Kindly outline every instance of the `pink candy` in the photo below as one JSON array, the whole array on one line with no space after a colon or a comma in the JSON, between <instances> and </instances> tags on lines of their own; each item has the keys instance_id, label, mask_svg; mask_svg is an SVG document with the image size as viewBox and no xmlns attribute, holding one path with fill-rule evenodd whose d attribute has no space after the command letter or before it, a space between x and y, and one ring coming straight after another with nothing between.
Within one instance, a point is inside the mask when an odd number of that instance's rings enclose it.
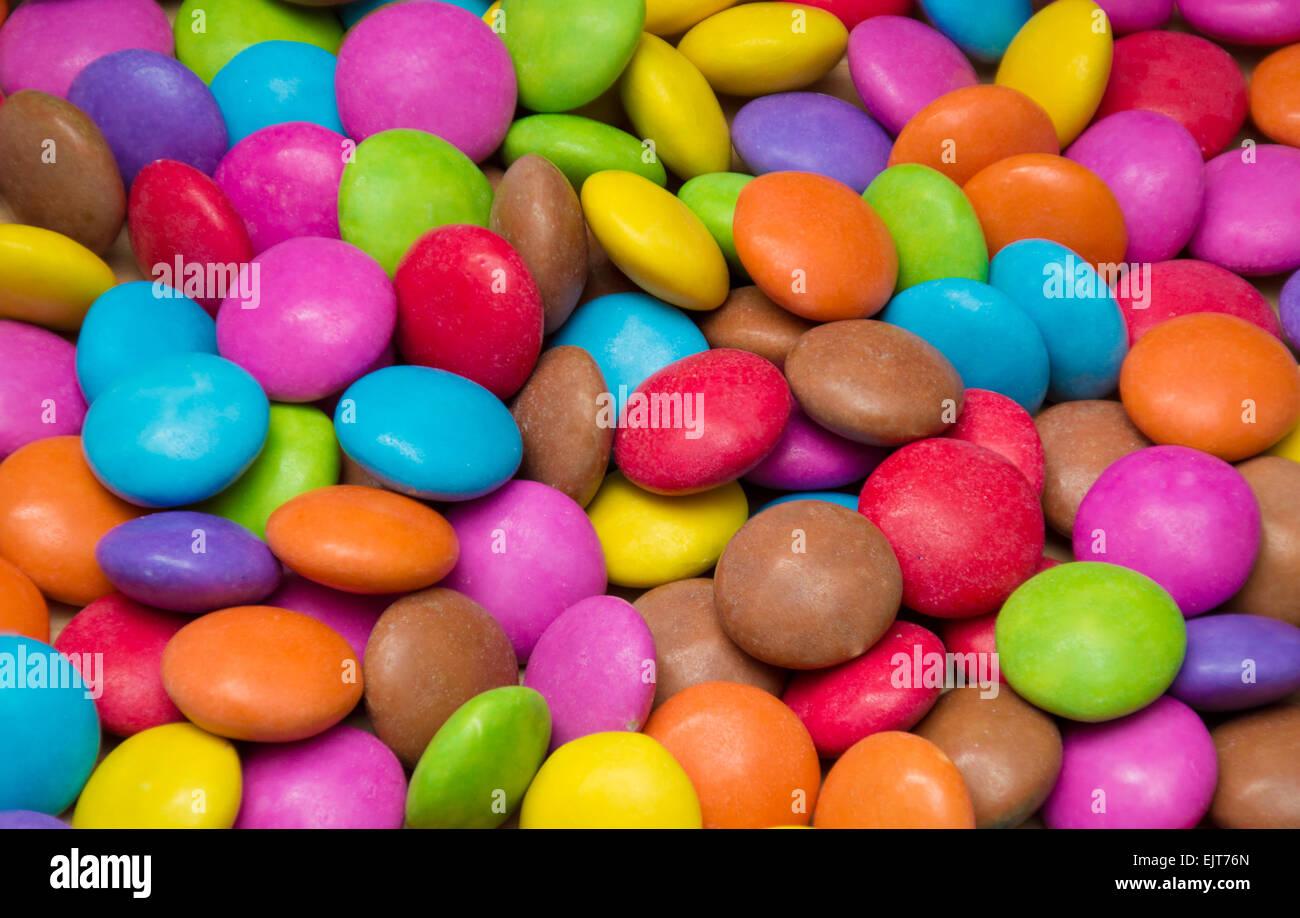
<instances>
[{"instance_id":1,"label":"pink candy","mask_svg":"<svg viewBox=\"0 0 1300 918\"><path fill-rule=\"evenodd\" d=\"M76 377L74 345L58 335L41 328L12 320L0 320L0 367L4 368L0 382L0 460L27 443L48 437L79 434L87 407Z\"/></svg>"}]
</instances>

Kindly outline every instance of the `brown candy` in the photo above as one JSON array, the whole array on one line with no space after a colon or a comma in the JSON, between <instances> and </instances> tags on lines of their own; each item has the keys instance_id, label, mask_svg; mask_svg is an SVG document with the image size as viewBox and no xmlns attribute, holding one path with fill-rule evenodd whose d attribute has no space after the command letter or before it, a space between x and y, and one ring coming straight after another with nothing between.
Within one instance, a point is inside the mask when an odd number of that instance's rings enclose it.
<instances>
[{"instance_id":1,"label":"brown candy","mask_svg":"<svg viewBox=\"0 0 1300 918\"><path fill-rule=\"evenodd\" d=\"M977 828L1013 828L1023 823L1043 804L1058 778L1062 763L1062 743L1059 729L1051 718L1019 697L1007 685L997 685L997 697L981 697L985 690L970 684L944 693L913 732L935 743L956 765L969 791L975 811Z\"/></svg>"},{"instance_id":2,"label":"brown candy","mask_svg":"<svg viewBox=\"0 0 1300 918\"><path fill-rule=\"evenodd\" d=\"M607 389L603 375L594 359L583 349L567 345L549 349L543 353L527 383L514 399L511 408L523 441L523 458L517 477L541 482L562 491L584 507L593 499L604 477L615 431L598 423L598 396Z\"/></svg>"},{"instance_id":3,"label":"brown candy","mask_svg":"<svg viewBox=\"0 0 1300 918\"><path fill-rule=\"evenodd\" d=\"M757 354L783 369L786 357L801 335L813 327L814 323L793 314L777 305L756 286L745 286L733 289L723 305L716 310L701 315L699 326L711 348L733 348Z\"/></svg>"},{"instance_id":4,"label":"brown candy","mask_svg":"<svg viewBox=\"0 0 1300 918\"><path fill-rule=\"evenodd\" d=\"M1034 419L1045 453L1045 482L1042 495L1045 518L1052 529L1070 538L1079 506L1087 492L1106 468L1121 457L1153 445L1130 420L1120 402L1105 400L1081 400L1054 405L1039 413Z\"/></svg>"},{"instance_id":5,"label":"brown candy","mask_svg":"<svg viewBox=\"0 0 1300 918\"><path fill-rule=\"evenodd\" d=\"M549 334L559 328L571 314L586 283L588 267L587 230L579 198L561 171L546 159L534 154L527 154L512 164L496 187L490 218L490 229L505 238L518 252L538 285L543 301L545 332Z\"/></svg>"},{"instance_id":6,"label":"brown candy","mask_svg":"<svg viewBox=\"0 0 1300 918\"><path fill-rule=\"evenodd\" d=\"M126 201L124 188L112 152L97 126L84 112L64 99L36 90L19 90L0 104L0 192L18 222L60 232L99 254L108 251L117 237L125 219Z\"/></svg>"},{"instance_id":7,"label":"brown candy","mask_svg":"<svg viewBox=\"0 0 1300 918\"><path fill-rule=\"evenodd\" d=\"M786 358L785 372L796 399L807 414L823 426L851 440L877 446L895 446L944 433L959 415L965 397L961 377L949 361L931 344L907 330L876 320L854 319L825 323L804 333Z\"/></svg>"},{"instance_id":8,"label":"brown candy","mask_svg":"<svg viewBox=\"0 0 1300 918\"><path fill-rule=\"evenodd\" d=\"M1236 466L1253 491L1261 509L1262 535L1260 550L1250 577L1231 603L1233 611L1276 618L1300 627L1300 463L1280 456L1261 456Z\"/></svg>"},{"instance_id":9,"label":"brown candy","mask_svg":"<svg viewBox=\"0 0 1300 918\"><path fill-rule=\"evenodd\" d=\"M902 587L900 567L885 536L866 517L840 505L820 500L799 500L767 508L748 521L729 542L716 567L714 587L720 622L727 635L747 654L776 666L799 670L829 667L861 655L889 629L899 609Z\"/></svg>"},{"instance_id":10,"label":"brown candy","mask_svg":"<svg viewBox=\"0 0 1300 918\"><path fill-rule=\"evenodd\" d=\"M363 667L366 708L377 735L409 767L413 767L438 729L466 700L492 688L518 684L518 668L512 646L502 626L477 603L457 591L435 587L408 595L387 608L376 623L366 647Z\"/></svg>"},{"instance_id":11,"label":"brown candy","mask_svg":"<svg viewBox=\"0 0 1300 918\"><path fill-rule=\"evenodd\" d=\"M341 454L341 465L340 484L353 485L389 490L386 486L367 471L350 457L345 454Z\"/></svg>"},{"instance_id":12,"label":"brown candy","mask_svg":"<svg viewBox=\"0 0 1300 918\"><path fill-rule=\"evenodd\" d=\"M643 594L634 604L652 632L657 657L655 707L683 689L699 684L719 681L752 685L779 697L787 678L783 671L753 658L740 649L723 631L715 605L713 581L705 577L666 583Z\"/></svg>"},{"instance_id":13,"label":"brown candy","mask_svg":"<svg viewBox=\"0 0 1300 918\"><path fill-rule=\"evenodd\" d=\"M1283 705L1263 709L1226 721L1212 731L1218 759L1219 777L1209 815L1213 823L1224 828L1247 828L1300 829L1300 707Z\"/></svg>"},{"instance_id":14,"label":"brown candy","mask_svg":"<svg viewBox=\"0 0 1300 918\"><path fill-rule=\"evenodd\" d=\"M604 295L626 292L639 292L639 288L626 277L612 262L588 226L587 228L588 273L586 282L579 299L579 306Z\"/></svg>"}]
</instances>

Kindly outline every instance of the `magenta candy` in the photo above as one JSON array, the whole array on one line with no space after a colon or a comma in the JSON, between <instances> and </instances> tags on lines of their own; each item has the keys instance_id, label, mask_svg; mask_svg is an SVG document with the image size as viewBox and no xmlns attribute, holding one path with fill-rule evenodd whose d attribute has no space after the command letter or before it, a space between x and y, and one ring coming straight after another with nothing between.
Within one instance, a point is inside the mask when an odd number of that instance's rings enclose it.
<instances>
[{"instance_id":1,"label":"magenta candy","mask_svg":"<svg viewBox=\"0 0 1300 918\"><path fill-rule=\"evenodd\" d=\"M265 600L263 604L300 613L316 619L339 633L348 643L359 660L363 658L366 644L376 621L386 608L400 597L392 595L367 595L346 593L329 588L293 574L288 574L277 591Z\"/></svg>"},{"instance_id":2,"label":"magenta candy","mask_svg":"<svg viewBox=\"0 0 1300 918\"><path fill-rule=\"evenodd\" d=\"M1191 254L1196 258L1215 263L1239 274L1266 275L1292 271L1300 266L1300 149L1279 145L1259 145L1251 148L1229 150L1209 161L1205 167L1206 188L1204 213L1200 224L1190 243Z\"/></svg>"},{"instance_id":3,"label":"magenta candy","mask_svg":"<svg viewBox=\"0 0 1300 918\"><path fill-rule=\"evenodd\" d=\"M41 328L12 320L0 320L0 460L29 442L54 436L79 434L87 407L76 377L74 345L58 335Z\"/></svg>"},{"instance_id":4,"label":"magenta candy","mask_svg":"<svg viewBox=\"0 0 1300 918\"><path fill-rule=\"evenodd\" d=\"M598 732L639 731L650 713L655 689L655 646L650 630L634 607L621 598L603 595L590 597L568 608L546 629L533 651L525 673L524 684L543 694L552 715L551 749L556 748L576 738Z\"/></svg>"},{"instance_id":5,"label":"magenta candy","mask_svg":"<svg viewBox=\"0 0 1300 918\"><path fill-rule=\"evenodd\" d=\"M327 128L306 122L292 122L265 127L242 139L223 157L213 176L243 219L255 252L261 252L292 237L311 236L339 239L338 194L348 139Z\"/></svg>"},{"instance_id":6,"label":"magenta candy","mask_svg":"<svg viewBox=\"0 0 1300 918\"><path fill-rule=\"evenodd\" d=\"M889 454L887 449L857 443L838 436L815 423L795 404L785 431L777 445L744 479L750 483L779 490L803 490L834 489L863 479Z\"/></svg>"},{"instance_id":7,"label":"magenta candy","mask_svg":"<svg viewBox=\"0 0 1300 918\"><path fill-rule=\"evenodd\" d=\"M164 12L154 0L48 0L44 2L28 2L14 9L0 31L0 89L7 95L23 89L34 89L65 98L73 80L86 66L104 55L121 50L143 48L169 56L175 50L172 29Z\"/></svg>"},{"instance_id":8,"label":"magenta candy","mask_svg":"<svg viewBox=\"0 0 1300 918\"><path fill-rule=\"evenodd\" d=\"M1163 28L1173 16L1174 0L1096 0L1098 6L1106 12L1114 34L1123 35L1139 31Z\"/></svg>"},{"instance_id":9,"label":"magenta candy","mask_svg":"<svg viewBox=\"0 0 1300 918\"><path fill-rule=\"evenodd\" d=\"M374 735L352 726L339 725L315 737L293 743L252 745L242 757L242 800L234 829L397 829L402 827L407 783L399 759Z\"/></svg>"},{"instance_id":10,"label":"magenta candy","mask_svg":"<svg viewBox=\"0 0 1300 918\"><path fill-rule=\"evenodd\" d=\"M384 354L396 324L396 297L385 270L367 254L342 240L306 237L288 240L262 253L251 262L259 273L252 298L227 297L217 316L218 353L252 373L273 401L310 402L335 393L363 375Z\"/></svg>"},{"instance_id":11,"label":"magenta candy","mask_svg":"<svg viewBox=\"0 0 1300 918\"><path fill-rule=\"evenodd\" d=\"M869 113L890 133L896 135L913 116L928 104L946 93L979 83L976 72L961 50L942 33L919 21L902 16L880 15L863 21L853 29L848 41L847 52L851 78Z\"/></svg>"},{"instance_id":12,"label":"magenta candy","mask_svg":"<svg viewBox=\"0 0 1300 918\"><path fill-rule=\"evenodd\" d=\"M1033 419L1025 409L1011 398L992 391L980 389L967 389L961 414L949 432L948 437L973 443L1003 456L1018 468L1038 494L1042 493L1045 480L1045 452Z\"/></svg>"},{"instance_id":13,"label":"magenta candy","mask_svg":"<svg viewBox=\"0 0 1300 918\"><path fill-rule=\"evenodd\" d=\"M1210 733L1192 708L1166 695L1140 711L1110 722L1095 724L1070 723L1063 729L1063 762L1060 776L1044 807L1043 816L1049 828L1147 828L1186 829L1195 827L1206 813L1213 796L1218 775L1216 752Z\"/></svg>"},{"instance_id":14,"label":"magenta candy","mask_svg":"<svg viewBox=\"0 0 1300 918\"><path fill-rule=\"evenodd\" d=\"M1280 45L1300 41L1300 5L1291 0L1179 0L1179 10L1186 21L1196 30L1219 41L1250 45Z\"/></svg>"},{"instance_id":15,"label":"magenta candy","mask_svg":"<svg viewBox=\"0 0 1300 918\"><path fill-rule=\"evenodd\" d=\"M1077 560L1105 562L1128 567L1153 579L1170 594L1186 617L1203 613L1228 600L1246 583L1262 541L1260 508L1246 480L1233 466L1214 456L1183 446L1155 446L1133 452L1110 465L1087 492L1078 510L1073 531L1073 551Z\"/></svg>"},{"instance_id":16,"label":"magenta candy","mask_svg":"<svg viewBox=\"0 0 1300 918\"><path fill-rule=\"evenodd\" d=\"M335 82L339 114L348 135L359 143L376 132L397 128L415 128L440 136L477 163L498 148L514 115L517 87L513 64L503 41L476 15L449 3L400 3L380 8L351 29L340 47Z\"/></svg>"},{"instance_id":17,"label":"magenta candy","mask_svg":"<svg viewBox=\"0 0 1300 918\"><path fill-rule=\"evenodd\" d=\"M1086 167L1103 180L1115 196L1122 210L1128 234L1127 261L1137 263L1161 261L1175 257L1186 245L1200 221L1205 190L1204 165L1198 144L1183 126L1162 113L1130 109L1107 116L1089 127L1066 151L1066 157Z\"/></svg>"}]
</instances>

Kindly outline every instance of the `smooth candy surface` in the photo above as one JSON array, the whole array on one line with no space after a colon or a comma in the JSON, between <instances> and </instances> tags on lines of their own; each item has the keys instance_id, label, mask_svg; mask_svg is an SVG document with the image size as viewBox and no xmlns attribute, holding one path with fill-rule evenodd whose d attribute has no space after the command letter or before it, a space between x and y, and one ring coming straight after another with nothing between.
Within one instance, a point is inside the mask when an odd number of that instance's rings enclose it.
<instances>
[{"instance_id":1,"label":"smooth candy surface","mask_svg":"<svg viewBox=\"0 0 1300 918\"><path fill-rule=\"evenodd\" d=\"M104 261L79 243L61 234L41 228L16 224L0 224L0 275L5 278L0 294L0 318L17 320L43 326L56 331L73 331L78 329L91 303L116 283L113 272Z\"/></svg>"},{"instance_id":2,"label":"smooth candy surface","mask_svg":"<svg viewBox=\"0 0 1300 918\"><path fill-rule=\"evenodd\" d=\"M962 413L948 435L955 439L971 442L1004 456L1019 469L1036 492L1042 494L1045 477L1045 451L1033 420L1025 409L1006 396L987 390L973 388L966 391Z\"/></svg>"},{"instance_id":3,"label":"smooth candy surface","mask_svg":"<svg viewBox=\"0 0 1300 918\"><path fill-rule=\"evenodd\" d=\"M1294 581L1296 570L1300 569L1300 540L1295 536L1300 527L1300 461L1293 461L1281 455L1267 455L1242 463L1237 467L1253 491L1260 507L1262 523L1261 547L1254 568L1245 585L1232 601L1232 610L1278 619L1300 627L1300 597L1287 586Z\"/></svg>"},{"instance_id":4,"label":"smooth candy surface","mask_svg":"<svg viewBox=\"0 0 1300 918\"><path fill-rule=\"evenodd\" d=\"M746 481L765 487L783 490L833 488L850 484L866 477L886 455L885 449L856 443L838 436L815 423L795 404L791 409L789 422L777 444L762 461L744 476Z\"/></svg>"},{"instance_id":5,"label":"smooth candy surface","mask_svg":"<svg viewBox=\"0 0 1300 918\"><path fill-rule=\"evenodd\" d=\"M1300 10L1278 0L1180 0L1179 9L1186 21L1198 31L1219 41L1247 45L1277 45L1300 41Z\"/></svg>"},{"instance_id":6,"label":"smooth candy surface","mask_svg":"<svg viewBox=\"0 0 1300 918\"><path fill-rule=\"evenodd\" d=\"M1226 152L1207 163L1205 169L1206 192L1203 218L1189 244L1193 257L1216 263L1237 273L1251 276L1288 272L1300 267L1300 228L1292 218L1300 206L1300 150L1289 146L1265 144L1247 150Z\"/></svg>"},{"instance_id":7,"label":"smooth candy surface","mask_svg":"<svg viewBox=\"0 0 1300 918\"><path fill-rule=\"evenodd\" d=\"M1300 628L1282 621L1253 615L1226 614L1201 617L1188 623L1187 656L1168 692L1199 711L1237 710L1256 707L1278 701L1300 688Z\"/></svg>"},{"instance_id":8,"label":"smooth candy surface","mask_svg":"<svg viewBox=\"0 0 1300 918\"><path fill-rule=\"evenodd\" d=\"M1100 0L1097 4L1106 14L1116 35L1121 35L1145 30L1162 28L1170 21L1174 7L1174 0Z\"/></svg>"},{"instance_id":9,"label":"smooth candy surface","mask_svg":"<svg viewBox=\"0 0 1300 918\"><path fill-rule=\"evenodd\" d=\"M1276 337L1281 337L1283 332L1278 313L1250 282L1218 265L1189 258L1180 258L1151 264L1150 274L1129 272L1126 291L1123 284L1116 292L1116 298L1124 314L1131 346L1150 329L1171 318L1196 312L1218 312L1237 316L1253 323ZM1285 286L1280 299L1280 312L1286 317L1288 296Z\"/></svg>"},{"instance_id":10,"label":"smooth candy surface","mask_svg":"<svg viewBox=\"0 0 1300 918\"><path fill-rule=\"evenodd\" d=\"M894 731L886 731L865 737L835 763L825 778L814 816L814 826L822 828L859 828L958 829L975 827L975 814L971 799L960 772L937 745L916 735Z\"/></svg>"},{"instance_id":11,"label":"smooth candy surface","mask_svg":"<svg viewBox=\"0 0 1300 918\"><path fill-rule=\"evenodd\" d=\"M993 61L1001 57L1015 36L1033 13L1030 0L991 0L982 4L977 10L964 0L919 0L920 7L937 28L970 55L983 60Z\"/></svg>"},{"instance_id":12,"label":"smooth candy surface","mask_svg":"<svg viewBox=\"0 0 1300 918\"><path fill-rule=\"evenodd\" d=\"M1293 146L1300 145L1300 80L1300 48L1292 45L1274 52L1258 64L1252 74L1249 87L1250 118L1263 133L1275 141Z\"/></svg>"},{"instance_id":13,"label":"smooth candy surface","mask_svg":"<svg viewBox=\"0 0 1300 918\"><path fill-rule=\"evenodd\" d=\"M209 86L222 112L231 146L264 127L291 122L310 122L340 134L344 133L335 97L335 74L337 59L329 51L308 43L293 41L263 41L244 49L214 76Z\"/></svg>"},{"instance_id":14,"label":"smooth candy surface","mask_svg":"<svg viewBox=\"0 0 1300 918\"><path fill-rule=\"evenodd\" d=\"M780 307L757 287L753 285L733 288L727 299L719 309L700 317L699 327L711 347L727 347L756 353L783 370L787 356L803 333L815 324Z\"/></svg>"},{"instance_id":15,"label":"smooth candy surface","mask_svg":"<svg viewBox=\"0 0 1300 918\"><path fill-rule=\"evenodd\" d=\"M219 5L205 5L205 0L185 0L176 14L174 22L176 56L206 82L211 82L217 73L238 54L249 46L272 40L298 41L318 46L333 54L338 50L342 29L332 11L266 0L225 0Z\"/></svg>"},{"instance_id":16,"label":"smooth candy surface","mask_svg":"<svg viewBox=\"0 0 1300 918\"><path fill-rule=\"evenodd\" d=\"M50 635L49 611L44 597L30 577L8 560L0 558L0 631L24 636L48 643Z\"/></svg>"},{"instance_id":17,"label":"smooth candy surface","mask_svg":"<svg viewBox=\"0 0 1300 918\"><path fill-rule=\"evenodd\" d=\"M1300 738L1300 709L1286 705L1277 705L1230 720L1216 727L1212 734L1219 763L1219 777L1210 811L1211 822L1220 827L1300 828L1300 808L1295 803L1300 785L1300 768L1296 767L1294 750Z\"/></svg>"},{"instance_id":18,"label":"smooth candy surface","mask_svg":"<svg viewBox=\"0 0 1300 918\"><path fill-rule=\"evenodd\" d=\"M587 178L598 172L609 170L633 172L662 187L667 181L663 163L641 140L618 128L590 118L571 114L540 114L520 118L511 125L501 148L503 159L508 166L527 154L540 155L558 167L576 190L581 190Z\"/></svg>"},{"instance_id":19,"label":"smooth candy surface","mask_svg":"<svg viewBox=\"0 0 1300 918\"><path fill-rule=\"evenodd\" d=\"M733 225L735 208L741 190L754 176L730 172L715 172L696 176L684 183L677 193L678 197L699 217L720 247L734 275L747 276L736 250Z\"/></svg>"},{"instance_id":20,"label":"smooth candy surface","mask_svg":"<svg viewBox=\"0 0 1300 918\"><path fill-rule=\"evenodd\" d=\"M53 436L80 434L87 404L77 384L76 361L79 356L76 349L62 337L32 325L0 319L0 414L0 460L30 442Z\"/></svg>"}]
</instances>

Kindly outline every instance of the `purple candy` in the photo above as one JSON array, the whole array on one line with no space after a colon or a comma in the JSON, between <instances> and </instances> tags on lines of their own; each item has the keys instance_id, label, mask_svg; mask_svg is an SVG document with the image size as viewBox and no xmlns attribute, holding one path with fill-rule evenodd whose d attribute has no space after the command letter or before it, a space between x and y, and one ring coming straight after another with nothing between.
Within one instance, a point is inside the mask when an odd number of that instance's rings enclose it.
<instances>
[{"instance_id":1,"label":"purple candy","mask_svg":"<svg viewBox=\"0 0 1300 918\"><path fill-rule=\"evenodd\" d=\"M914 19L891 15L880 15L865 20L855 27L849 37L847 52L851 78L869 113L889 132L896 135L913 116L928 104L946 93L978 84L978 76L969 61L959 48L939 31Z\"/></svg>"},{"instance_id":2,"label":"purple candy","mask_svg":"<svg viewBox=\"0 0 1300 918\"><path fill-rule=\"evenodd\" d=\"M1172 17L1174 0L1094 0L1106 13L1115 35L1125 35L1133 32L1163 28Z\"/></svg>"},{"instance_id":3,"label":"purple candy","mask_svg":"<svg viewBox=\"0 0 1300 918\"><path fill-rule=\"evenodd\" d=\"M1179 9L1184 19L1196 30L1219 41L1252 45L1281 45L1300 41L1300 5L1293 0L1179 0Z\"/></svg>"},{"instance_id":4,"label":"purple candy","mask_svg":"<svg viewBox=\"0 0 1300 918\"><path fill-rule=\"evenodd\" d=\"M1168 692L1194 708L1203 711L1229 711L1261 706L1277 701L1300 689L1300 628L1280 620L1245 614L1223 614L1198 618L1187 623L1187 649L1184 663Z\"/></svg>"},{"instance_id":5,"label":"purple candy","mask_svg":"<svg viewBox=\"0 0 1300 918\"><path fill-rule=\"evenodd\" d=\"M603 550L588 516L576 502L555 488L534 481L513 480L489 495L451 507L445 515L457 533L461 553L454 569L439 585L468 595L486 609L504 628L520 661L528 658L543 632L567 608L584 599L603 593L607 584Z\"/></svg>"},{"instance_id":6,"label":"purple candy","mask_svg":"<svg viewBox=\"0 0 1300 918\"><path fill-rule=\"evenodd\" d=\"M348 135L358 143L377 132L395 128L416 128L442 137L477 162L487 157L500 145L515 113L517 87L514 68L504 42L477 15L449 3L400 3L378 9L351 29L340 47L335 80L339 114Z\"/></svg>"},{"instance_id":7,"label":"purple candy","mask_svg":"<svg viewBox=\"0 0 1300 918\"><path fill-rule=\"evenodd\" d=\"M759 486L782 490L802 490L833 489L864 479L888 455L888 450L853 442L834 434L812 421L796 404L784 433L777 445L760 464L745 476L745 480Z\"/></svg>"},{"instance_id":8,"label":"purple candy","mask_svg":"<svg viewBox=\"0 0 1300 918\"><path fill-rule=\"evenodd\" d=\"M393 595L374 595L352 594L334 590L296 575L287 574L279 589L266 599L263 604L296 612L317 619L337 632L348 642L358 659L363 659L367 641L376 621L383 611L400 597Z\"/></svg>"},{"instance_id":9,"label":"purple candy","mask_svg":"<svg viewBox=\"0 0 1300 918\"><path fill-rule=\"evenodd\" d=\"M1300 348L1300 271L1296 271L1284 285L1281 291L1279 299L1279 314L1284 335L1293 347Z\"/></svg>"},{"instance_id":10,"label":"purple candy","mask_svg":"<svg viewBox=\"0 0 1300 918\"><path fill-rule=\"evenodd\" d=\"M816 173L841 181L859 193L886 167L892 143L885 131L865 113L850 103L829 95L807 92L790 92L764 96L750 101L739 110L732 125L732 141L738 154L756 175L779 171L800 171Z\"/></svg>"},{"instance_id":11,"label":"purple candy","mask_svg":"<svg viewBox=\"0 0 1300 918\"><path fill-rule=\"evenodd\" d=\"M1184 248L1196 229L1201 215L1205 190L1204 165L1198 144L1184 127L1162 113L1131 109L1110 115L1089 127L1065 153L1066 157L1089 169L1104 181L1118 200L1128 232L1127 261L1137 263L1171 260Z\"/></svg>"},{"instance_id":12,"label":"purple candy","mask_svg":"<svg viewBox=\"0 0 1300 918\"><path fill-rule=\"evenodd\" d=\"M1293 271L1300 267L1300 149L1274 144L1265 144L1242 149L1232 149L1210 160L1205 166L1205 205L1202 220L1190 243L1191 254L1195 258L1215 263L1239 274L1266 275Z\"/></svg>"},{"instance_id":13,"label":"purple candy","mask_svg":"<svg viewBox=\"0 0 1300 918\"><path fill-rule=\"evenodd\" d=\"M0 90L9 95L22 89L35 89L65 98L73 80L87 65L108 54L127 49L147 49L170 56L174 49L173 31L165 13L154 0L42 0L23 4L14 9L0 31Z\"/></svg>"},{"instance_id":14,"label":"purple candy","mask_svg":"<svg viewBox=\"0 0 1300 918\"><path fill-rule=\"evenodd\" d=\"M582 736L600 732L639 731L650 713L655 689L655 645L648 627L633 605L615 596L593 596L566 609L547 629L537 642L525 672L524 684L544 695L552 716L551 750Z\"/></svg>"},{"instance_id":15,"label":"purple candy","mask_svg":"<svg viewBox=\"0 0 1300 918\"><path fill-rule=\"evenodd\" d=\"M160 158L183 162L210 176L227 150L227 132L223 116L207 85L179 61L154 51L133 49L114 52L91 63L74 79L67 98L92 118L109 144L125 184L129 187L142 167Z\"/></svg>"},{"instance_id":16,"label":"purple candy","mask_svg":"<svg viewBox=\"0 0 1300 918\"><path fill-rule=\"evenodd\" d=\"M242 798L235 829L401 829L405 812L406 778L398 758L374 735L352 726L339 725L313 738L286 744L253 744L242 757Z\"/></svg>"},{"instance_id":17,"label":"purple candy","mask_svg":"<svg viewBox=\"0 0 1300 918\"><path fill-rule=\"evenodd\" d=\"M28 443L53 436L80 434L87 406L75 376L75 346L58 335L41 328L12 320L0 320L0 460Z\"/></svg>"},{"instance_id":18,"label":"purple candy","mask_svg":"<svg viewBox=\"0 0 1300 918\"><path fill-rule=\"evenodd\" d=\"M1195 827L1209 809L1217 781L1218 771L1215 746L1207 728L1193 710L1177 700L1164 695L1146 708L1122 718L1099 724L1067 724L1063 731L1063 754L1061 774L1042 811L1048 828L1152 828L1185 829Z\"/></svg>"},{"instance_id":19,"label":"purple candy","mask_svg":"<svg viewBox=\"0 0 1300 918\"><path fill-rule=\"evenodd\" d=\"M239 524L210 514L188 511L169 511L142 516L114 527L99 540L95 553L96 560L111 583L129 598L161 609L194 613L255 603L267 597L279 584L283 570L264 542Z\"/></svg>"},{"instance_id":20,"label":"purple candy","mask_svg":"<svg viewBox=\"0 0 1300 918\"><path fill-rule=\"evenodd\" d=\"M339 239L338 194L348 139L326 127L306 122L290 122L262 128L238 142L222 159L213 176L243 219L256 254L288 239L305 236Z\"/></svg>"},{"instance_id":21,"label":"purple candy","mask_svg":"<svg viewBox=\"0 0 1300 918\"><path fill-rule=\"evenodd\" d=\"M1261 540L1261 515L1257 500L1242 474L1223 460L1191 448L1168 445L1141 449L1110 464L1088 491L1079 507L1073 531L1073 548L1076 560L1106 562L1127 567L1152 578L1172 596L1186 617L1200 614L1226 601L1241 589L1253 568Z\"/></svg>"},{"instance_id":22,"label":"purple candy","mask_svg":"<svg viewBox=\"0 0 1300 918\"><path fill-rule=\"evenodd\" d=\"M43 813L27 810L0 811L0 830L17 829L66 829L71 827L53 816Z\"/></svg>"}]
</instances>

